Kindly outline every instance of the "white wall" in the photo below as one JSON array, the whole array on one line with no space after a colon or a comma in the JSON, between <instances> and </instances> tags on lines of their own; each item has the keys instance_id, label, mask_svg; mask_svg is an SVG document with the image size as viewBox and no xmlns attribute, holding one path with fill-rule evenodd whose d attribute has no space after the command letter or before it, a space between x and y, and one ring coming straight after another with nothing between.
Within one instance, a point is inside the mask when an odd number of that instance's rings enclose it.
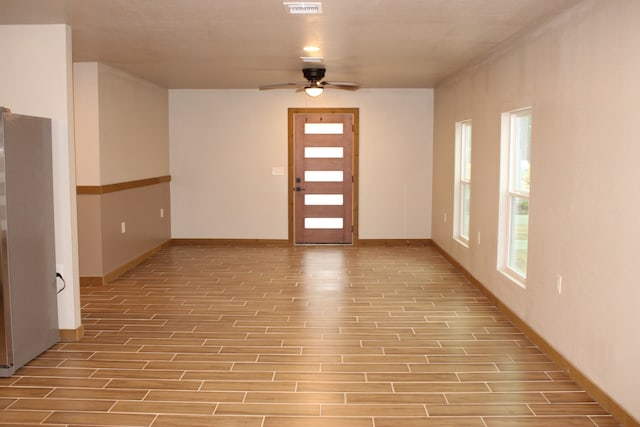
<instances>
[{"instance_id":1,"label":"white wall","mask_svg":"<svg viewBox=\"0 0 640 427\"><path fill-rule=\"evenodd\" d=\"M436 89L435 100L433 239L561 353L636 418L640 420L640 402L637 391L640 380L640 342L638 338L640 287L635 267L640 249L640 195L637 175L640 152L637 135L637 123L640 116L640 56L636 55L640 40L637 19L640 15L640 2L633 0L587 0L556 19L528 34L500 53ZM530 105L533 109L529 258L526 290L516 286L496 271L500 125L500 112ZM472 187L470 248L465 248L452 239L451 221L444 222L444 214L452 218L454 168L454 122L463 119L473 119ZM563 278L562 294L556 292L556 277L559 273Z\"/></svg>"},{"instance_id":2,"label":"white wall","mask_svg":"<svg viewBox=\"0 0 640 427\"><path fill-rule=\"evenodd\" d=\"M98 64L99 78L99 93L101 185L137 180L167 175L169 170L168 99L168 90L104 64Z\"/></svg>"},{"instance_id":3,"label":"white wall","mask_svg":"<svg viewBox=\"0 0 640 427\"><path fill-rule=\"evenodd\" d=\"M66 279L67 287L58 297L59 319L59 329L75 329L81 326L78 271L76 203L75 194L75 155L74 151L71 46L71 29L63 25L33 25L29 26L0 26L0 50L4 58L0 71L0 102L15 113L52 118L54 207L56 242L55 246L58 269Z\"/></svg>"},{"instance_id":4,"label":"white wall","mask_svg":"<svg viewBox=\"0 0 640 427\"><path fill-rule=\"evenodd\" d=\"M170 157L172 181L172 234L174 238L221 238L288 239L287 200L289 187L286 176L272 176L272 167L287 168L287 108L314 108L347 107L360 109L360 217L360 239L430 238L431 206L433 90L362 89L356 92L327 91L317 100L291 90L258 91L254 90L171 90L169 95L170 113Z\"/></svg>"},{"instance_id":5,"label":"white wall","mask_svg":"<svg viewBox=\"0 0 640 427\"><path fill-rule=\"evenodd\" d=\"M74 109L75 143L76 147L76 185L93 186L101 185L100 144L100 115L99 106L98 63L94 62L73 63Z\"/></svg>"},{"instance_id":6,"label":"white wall","mask_svg":"<svg viewBox=\"0 0 640 427\"><path fill-rule=\"evenodd\" d=\"M83 62L74 64L74 78L77 151L77 185L104 185L169 175L168 93L166 89L102 63Z\"/></svg>"}]
</instances>

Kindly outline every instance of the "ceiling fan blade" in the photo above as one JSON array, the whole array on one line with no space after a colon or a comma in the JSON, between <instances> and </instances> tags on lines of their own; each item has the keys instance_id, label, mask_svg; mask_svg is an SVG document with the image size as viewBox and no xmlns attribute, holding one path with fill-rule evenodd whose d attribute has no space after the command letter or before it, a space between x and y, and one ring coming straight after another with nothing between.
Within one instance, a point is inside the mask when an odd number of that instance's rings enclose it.
<instances>
[{"instance_id":1,"label":"ceiling fan blade","mask_svg":"<svg viewBox=\"0 0 640 427\"><path fill-rule=\"evenodd\" d=\"M333 88L347 90L357 90L361 87L358 83L352 82L342 82L326 81L321 83L322 85Z\"/></svg>"},{"instance_id":2,"label":"ceiling fan blade","mask_svg":"<svg viewBox=\"0 0 640 427\"><path fill-rule=\"evenodd\" d=\"M286 83L282 83L265 85L260 86L259 89L260 90L280 89L283 88L293 88L303 86L303 87L307 84L309 83L306 82L290 82Z\"/></svg>"}]
</instances>

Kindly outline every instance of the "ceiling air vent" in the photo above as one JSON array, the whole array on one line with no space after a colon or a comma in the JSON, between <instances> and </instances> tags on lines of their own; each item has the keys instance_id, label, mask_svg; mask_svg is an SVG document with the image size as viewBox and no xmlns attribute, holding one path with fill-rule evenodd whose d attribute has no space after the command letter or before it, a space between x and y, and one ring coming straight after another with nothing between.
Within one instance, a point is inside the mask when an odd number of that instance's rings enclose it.
<instances>
[{"instance_id":1,"label":"ceiling air vent","mask_svg":"<svg viewBox=\"0 0 640 427\"><path fill-rule=\"evenodd\" d=\"M322 14L322 2L283 2L283 5L290 15L297 15Z\"/></svg>"},{"instance_id":2,"label":"ceiling air vent","mask_svg":"<svg viewBox=\"0 0 640 427\"><path fill-rule=\"evenodd\" d=\"M305 63L320 63L324 61L324 58L322 57L300 57L301 60Z\"/></svg>"}]
</instances>

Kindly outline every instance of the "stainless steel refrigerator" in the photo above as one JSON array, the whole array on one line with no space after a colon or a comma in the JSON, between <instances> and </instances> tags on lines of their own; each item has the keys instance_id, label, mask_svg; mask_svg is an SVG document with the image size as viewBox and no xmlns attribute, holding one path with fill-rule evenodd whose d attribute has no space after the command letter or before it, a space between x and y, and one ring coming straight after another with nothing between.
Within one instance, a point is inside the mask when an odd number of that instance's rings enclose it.
<instances>
[{"instance_id":1,"label":"stainless steel refrigerator","mask_svg":"<svg viewBox=\"0 0 640 427\"><path fill-rule=\"evenodd\" d=\"M54 232L52 168L51 119L12 114L5 108L0 108L0 281L0 376L9 376L59 340L57 305L57 292Z\"/></svg>"}]
</instances>

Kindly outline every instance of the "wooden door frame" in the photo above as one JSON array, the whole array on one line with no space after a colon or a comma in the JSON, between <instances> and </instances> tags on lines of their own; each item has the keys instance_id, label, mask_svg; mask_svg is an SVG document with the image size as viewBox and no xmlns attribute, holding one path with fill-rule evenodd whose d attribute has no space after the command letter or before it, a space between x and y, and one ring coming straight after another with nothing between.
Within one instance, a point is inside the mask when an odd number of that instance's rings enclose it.
<instances>
[{"instance_id":1,"label":"wooden door frame","mask_svg":"<svg viewBox=\"0 0 640 427\"><path fill-rule=\"evenodd\" d=\"M294 118L296 114L353 114L353 182L352 195L353 199L352 204L352 223L353 227L352 240L353 246L358 242L359 196L359 108L288 108L288 174L287 181L288 203L288 239L291 244L294 244L294 206L295 168L295 125Z\"/></svg>"}]
</instances>

